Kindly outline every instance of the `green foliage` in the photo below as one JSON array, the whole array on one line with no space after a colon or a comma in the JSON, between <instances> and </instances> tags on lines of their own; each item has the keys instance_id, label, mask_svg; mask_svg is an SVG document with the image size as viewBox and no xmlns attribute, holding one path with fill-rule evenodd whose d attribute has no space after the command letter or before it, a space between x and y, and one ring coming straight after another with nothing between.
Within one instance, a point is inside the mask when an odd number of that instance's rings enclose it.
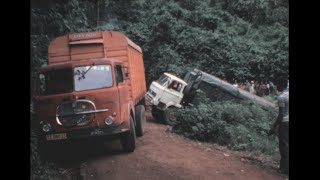
<instances>
[{"instance_id":1,"label":"green foliage","mask_svg":"<svg viewBox=\"0 0 320 180\"><path fill-rule=\"evenodd\" d=\"M277 139L274 137L268 137L267 133L277 115L276 111L272 109L265 110L258 106L250 103L237 100L221 101L217 101L213 102L205 97L204 93L200 91L196 97L196 105L187 106L182 109L173 109L169 111L176 117L177 121L173 126L173 131L194 139L226 145L232 149L252 151L272 155L277 152Z\"/></svg>"},{"instance_id":2,"label":"green foliage","mask_svg":"<svg viewBox=\"0 0 320 180\"><path fill-rule=\"evenodd\" d=\"M124 31L128 34L142 46L146 68L146 73L147 81L150 82L158 77L165 71L176 71L176 74L183 74L183 69L190 67L196 67L207 72L228 80L234 79L240 81L247 79L266 80L272 80L279 75L288 73L288 26L287 19L288 9L286 1L248 0L250 1L223 1L219 0L211 1L157 1L153 2L139 1L131 1L130 12L137 12L131 15L135 17L135 21L122 19L125 27Z\"/></svg>"},{"instance_id":3,"label":"green foliage","mask_svg":"<svg viewBox=\"0 0 320 180\"><path fill-rule=\"evenodd\" d=\"M42 56L35 64L42 64L46 59L46 46L52 37L70 32L76 32L92 30L115 30L123 32L143 48L147 82L150 82L158 77L165 71L171 71L178 75L184 75L186 67L195 67L225 79L242 81L246 79L267 80L272 80L280 75L288 73L288 0L238 0L234 1L216 0L207 1L193 0L176 0L148 1L144 0L118 1L111 0L83 1L70 0L65 3L53 3L48 9L42 10L33 8L31 12L33 40L37 41L37 36L47 36L47 41L40 43L43 47L35 47ZM100 19L97 27L97 13Z\"/></svg>"},{"instance_id":4,"label":"green foliage","mask_svg":"<svg viewBox=\"0 0 320 180\"><path fill-rule=\"evenodd\" d=\"M273 104L277 104L277 95L270 95L262 97L269 101L275 103Z\"/></svg>"}]
</instances>

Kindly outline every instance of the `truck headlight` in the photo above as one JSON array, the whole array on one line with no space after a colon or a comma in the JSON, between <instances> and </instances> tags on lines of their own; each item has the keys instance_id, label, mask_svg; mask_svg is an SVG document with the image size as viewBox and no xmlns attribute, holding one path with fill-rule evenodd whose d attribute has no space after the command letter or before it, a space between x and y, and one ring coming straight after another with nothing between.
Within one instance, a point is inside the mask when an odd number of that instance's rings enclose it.
<instances>
[{"instance_id":1,"label":"truck headlight","mask_svg":"<svg viewBox=\"0 0 320 180\"><path fill-rule=\"evenodd\" d=\"M111 125L113 123L113 119L110 115L109 117L105 118L105 120L104 120L106 125Z\"/></svg>"},{"instance_id":2,"label":"truck headlight","mask_svg":"<svg viewBox=\"0 0 320 180\"><path fill-rule=\"evenodd\" d=\"M156 95L156 94L153 90L149 89L149 91L148 91L151 95L155 97Z\"/></svg>"},{"instance_id":3,"label":"truck headlight","mask_svg":"<svg viewBox=\"0 0 320 180\"><path fill-rule=\"evenodd\" d=\"M49 132L51 129L51 125L48 123L47 123L42 126L42 130L45 132Z\"/></svg>"}]
</instances>

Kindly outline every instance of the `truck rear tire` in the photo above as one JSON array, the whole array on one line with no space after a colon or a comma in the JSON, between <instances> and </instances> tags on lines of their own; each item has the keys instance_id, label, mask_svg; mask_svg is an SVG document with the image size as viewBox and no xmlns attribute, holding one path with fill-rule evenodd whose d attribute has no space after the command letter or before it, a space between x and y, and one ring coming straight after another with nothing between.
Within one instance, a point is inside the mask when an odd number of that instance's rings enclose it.
<instances>
[{"instance_id":1,"label":"truck rear tire","mask_svg":"<svg viewBox=\"0 0 320 180\"><path fill-rule=\"evenodd\" d=\"M145 107L142 105L138 105L135 110L136 114L135 113L136 127L136 135L139 137L143 136L144 132L144 126L146 121L145 112Z\"/></svg>"},{"instance_id":2,"label":"truck rear tire","mask_svg":"<svg viewBox=\"0 0 320 180\"><path fill-rule=\"evenodd\" d=\"M130 115L130 128L129 132L125 134L122 136L120 142L121 140L122 147L125 152L134 152L135 148L135 144L136 136L135 128L134 126L133 119Z\"/></svg>"}]
</instances>

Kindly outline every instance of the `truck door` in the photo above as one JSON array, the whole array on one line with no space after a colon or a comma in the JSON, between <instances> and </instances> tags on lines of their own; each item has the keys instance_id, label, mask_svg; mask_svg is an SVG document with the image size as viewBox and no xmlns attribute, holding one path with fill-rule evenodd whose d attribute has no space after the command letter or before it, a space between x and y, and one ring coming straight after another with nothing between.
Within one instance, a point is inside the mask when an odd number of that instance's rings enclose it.
<instances>
[{"instance_id":1,"label":"truck door","mask_svg":"<svg viewBox=\"0 0 320 180\"><path fill-rule=\"evenodd\" d=\"M117 86L119 97L119 104L121 116L120 116L122 121L123 120L127 117L128 109L128 96L129 96L127 84L125 83L123 73L123 69L121 65L115 65L116 84Z\"/></svg>"},{"instance_id":2,"label":"truck door","mask_svg":"<svg viewBox=\"0 0 320 180\"><path fill-rule=\"evenodd\" d=\"M166 104L166 103L171 101L175 103L173 104L178 104L180 103L183 96L182 92L182 84L178 82L174 81L168 86L169 87L165 89L162 97L161 100L163 102Z\"/></svg>"}]
</instances>

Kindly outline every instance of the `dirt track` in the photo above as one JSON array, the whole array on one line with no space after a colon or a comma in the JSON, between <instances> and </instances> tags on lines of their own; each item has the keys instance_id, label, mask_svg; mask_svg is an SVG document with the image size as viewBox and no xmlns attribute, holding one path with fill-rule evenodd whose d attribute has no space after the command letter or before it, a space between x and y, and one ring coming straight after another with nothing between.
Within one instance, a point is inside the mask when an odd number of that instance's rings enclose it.
<instances>
[{"instance_id":1,"label":"dirt track","mask_svg":"<svg viewBox=\"0 0 320 180\"><path fill-rule=\"evenodd\" d=\"M123 153L119 141L106 142L100 151L91 151L97 147L88 146L77 150L77 152L60 162L61 167L69 168L73 168L74 172L73 179L80 179L89 180L93 179L102 180L110 179L115 180L121 180L125 179L132 180L193 180L202 179L200 180L226 179L247 180L251 179L256 180L261 179L270 180L287 179L287 177L276 173L274 165L260 165L255 161L248 159L243 153L231 151L220 146L193 141L172 133L166 132L166 126L155 122L151 117L150 113L147 112L147 121L145 129L145 135L137 139L136 148L134 152L129 154Z\"/></svg>"}]
</instances>

